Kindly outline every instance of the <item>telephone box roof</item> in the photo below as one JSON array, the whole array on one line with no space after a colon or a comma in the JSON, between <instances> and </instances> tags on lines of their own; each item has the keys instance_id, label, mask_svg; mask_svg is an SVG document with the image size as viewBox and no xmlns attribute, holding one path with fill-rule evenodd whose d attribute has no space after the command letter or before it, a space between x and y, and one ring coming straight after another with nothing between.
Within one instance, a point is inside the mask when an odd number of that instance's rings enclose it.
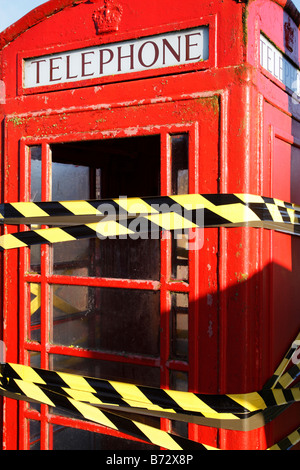
<instances>
[{"instance_id":1,"label":"telephone box roof","mask_svg":"<svg viewBox=\"0 0 300 470\"><path fill-rule=\"evenodd\" d=\"M0 33L0 49L1 49L32 27L66 8L74 6L84 2L99 3L99 0L49 0L32 10ZM294 4L291 0L264 0L267 1L273 1L282 7L289 14L299 28L300 22L300 13ZM247 3L248 0L231 0L240 3ZM249 0L250 3L258 0Z\"/></svg>"}]
</instances>

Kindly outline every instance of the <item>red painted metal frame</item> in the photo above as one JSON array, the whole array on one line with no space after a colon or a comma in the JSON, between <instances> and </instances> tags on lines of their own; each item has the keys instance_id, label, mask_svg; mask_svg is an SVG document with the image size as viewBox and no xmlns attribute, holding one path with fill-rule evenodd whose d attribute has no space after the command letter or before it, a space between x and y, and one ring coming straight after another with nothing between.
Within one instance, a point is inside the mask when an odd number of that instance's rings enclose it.
<instances>
[{"instance_id":1,"label":"red painted metal frame","mask_svg":"<svg viewBox=\"0 0 300 470\"><path fill-rule=\"evenodd\" d=\"M95 278L53 275L49 271L49 246L42 247L42 257L41 274L27 273L29 249L20 250L20 303L23 307L20 312L20 338L19 349L21 362L29 364L29 351L41 352L41 367L49 368L49 354L60 354L104 360L116 360L123 362L159 367L161 372L161 387L169 387L169 370L182 370L190 373L192 388L196 387L193 371L197 371L197 367L193 366L181 361L169 359L170 343L170 292L190 292L189 284L171 280L171 241L170 236L166 235L161 242L161 280L157 281ZM49 341L49 287L55 284L78 285L155 290L160 290L161 302L161 350L160 358L150 358L139 356L117 356L112 354L54 345ZM161 193L165 195L171 194L171 162L170 133L189 132L190 162L190 167L196 171L198 158L196 140L198 136L196 124L178 124L164 128L156 128L155 132L161 134ZM49 423L65 424L84 429L90 429L101 433L103 427L63 418L51 415L47 406L42 405L40 413L30 409L27 404L20 404L19 428L24 430L20 435L20 449L28 449L28 427L25 423L27 419L37 417L41 424L41 449L49 449L51 438ZM34 139L22 139L20 151L22 165L21 172L21 200L29 200L30 190L30 173L29 146L42 144L42 200L49 200L51 196L49 191L50 147L52 139L42 142L38 137ZM29 308L29 288L30 282L41 283L41 344L26 340L30 320L28 316ZM192 172L190 191L196 191L196 173ZM189 339L193 349L197 343L196 338L191 334ZM198 284L194 278L197 274L195 268L190 280L193 285ZM163 420L162 428L169 431L169 424L168 420ZM118 438L123 434L109 430L108 433ZM191 267L195 262L196 252L191 252ZM138 135L150 134L147 130L139 129ZM196 312L190 312L192 326L196 316ZM75 141L70 136L68 140ZM191 332L196 331L191 326ZM27 230L24 225L22 229Z\"/></svg>"},{"instance_id":2,"label":"red painted metal frame","mask_svg":"<svg viewBox=\"0 0 300 470\"><path fill-rule=\"evenodd\" d=\"M191 71L208 69L217 65L216 60L217 56L216 51L216 16L210 16L194 20L190 20L173 24L150 28L118 34L112 35L108 38L105 35L101 37L85 39L84 41L77 41L73 44L68 44L67 50L65 45L59 45L18 53L18 71L17 75L18 89L19 96L30 94L68 89L81 88L87 86L93 86L123 81L155 76L165 76L176 73L185 73ZM68 52L78 49L83 49L87 47L100 46L104 44L110 45L116 42L120 42L129 40L149 37L168 32L177 31L181 31L200 26L209 26L209 58L205 60L177 66L146 70L139 72L126 73L118 75L102 77L65 83L29 88L23 88L24 64L24 60L28 58L33 58L54 53Z\"/></svg>"}]
</instances>

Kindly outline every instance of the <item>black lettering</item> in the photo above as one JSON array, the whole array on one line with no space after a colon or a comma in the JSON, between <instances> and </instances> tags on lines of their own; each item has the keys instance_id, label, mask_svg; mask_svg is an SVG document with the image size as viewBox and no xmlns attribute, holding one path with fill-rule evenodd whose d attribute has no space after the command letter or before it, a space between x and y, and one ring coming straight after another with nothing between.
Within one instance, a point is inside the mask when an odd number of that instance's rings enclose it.
<instances>
[{"instance_id":1,"label":"black lettering","mask_svg":"<svg viewBox=\"0 0 300 470\"><path fill-rule=\"evenodd\" d=\"M131 54L122 56L121 54L122 46L119 46L118 49L118 71L121 71L121 59L130 58L130 69L132 70L134 67L134 54L133 56L134 50L134 44L131 44L130 47L130 53Z\"/></svg>"},{"instance_id":2,"label":"black lettering","mask_svg":"<svg viewBox=\"0 0 300 470\"><path fill-rule=\"evenodd\" d=\"M59 68L59 66L54 66L54 61L58 60L62 60L62 57L54 57L49 59L50 61L50 79L48 79L52 82L53 81L58 81L62 79L62 77L60 77L54 78L53 74L54 70L58 70Z\"/></svg>"},{"instance_id":3,"label":"black lettering","mask_svg":"<svg viewBox=\"0 0 300 470\"><path fill-rule=\"evenodd\" d=\"M46 62L46 59L39 59L41 60L37 60L30 62L33 64L37 63L36 72L36 82L37 84L40 83L40 63L42 62Z\"/></svg>"},{"instance_id":4,"label":"black lettering","mask_svg":"<svg viewBox=\"0 0 300 470\"><path fill-rule=\"evenodd\" d=\"M178 52L176 52L167 39L163 39L163 64L165 64L166 46L178 62L180 62L180 42L181 38L182 37L178 36Z\"/></svg>"},{"instance_id":5,"label":"black lettering","mask_svg":"<svg viewBox=\"0 0 300 470\"><path fill-rule=\"evenodd\" d=\"M112 50L110 49L101 49L100 52L100 74L103 74L103 67L104 65L109 63L113 60L114 56L114 54ZM108 52L109 53L109 57L108 60L104 61L104 52Z\"/></svg>"},{"instance_id":6,"label":"black lettering","mask_svg":"<svg viewBox=\"0 0 300 470\"><path fill-rule=\"evenodd\" d=\"M77 78L78 76L79 75L75 75L71 76L70 73L70 55L67 55L66 60L67 58L67 73L66 78L69 79Z\"/></svg>"},{"instance_id":7,"label":"black lettering","mask_svg":"<svg viewBox=\"0 0 300 470\"><path fill-rule=\"evenodd\" d=\"M85 52L81 54L82 58L82 74L81 72L82 77L85 77L94 75L94 72L90 73L86 73L86 66L91 64L93 62L89 61L86 61L86 56L89 54L94 54L94 52L92 51L88 52Z\"/></svg>"},{"instance_id":8,"label":"black lettering","mask_svg":"<svg viewBox=\"0 0 300 470\"><path fill-rule=\"evenodd\" d=\"M138 55L138 59L141 65L148 68L152 66L157 62L159 55L159 49L156 43L152 41L147 41L140 47ZM145 64L145 63L143 59L143 53L144 47L148 44L152 44L154 49L154 57L153 61L149 64Z\"/></svg>"},{"instance_id":9,"label":"black lettering","mask_svg":"<svg viewBox=\"0 0 300 470\"><path fill-rule=\"evenodd\" d=\"M198 43L195 43L191 44L190 39L193 36L197 36L197 35L201 36L201 33L193 33L185 35L186 41L186 61L193 60L197 60L201 58L201 53L199 56L195 57L191 57L191 53L190 49L198 45Z\"/></svg>"}]
</instances>

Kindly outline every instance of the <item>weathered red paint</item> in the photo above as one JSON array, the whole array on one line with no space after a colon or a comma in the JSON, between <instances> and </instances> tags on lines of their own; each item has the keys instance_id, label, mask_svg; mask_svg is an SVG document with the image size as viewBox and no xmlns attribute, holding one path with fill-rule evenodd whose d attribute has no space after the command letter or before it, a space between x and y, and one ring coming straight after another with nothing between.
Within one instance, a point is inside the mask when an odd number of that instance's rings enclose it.
<instances>
[{"instance_id":1,"label":"weathered red paint","mask_svg":"<svg viewBox=\"0 0 300 470\"><path fill-rule=\"evenodd\" d=\"M210 193L235 192L269 195L300 204L300 195L298 187L300 135L300 108L293 105L291 92L259 66L259 34L261 30L292 60L299 63L299 46L292 51L286 49L284 27L289 16L297 35L295 42L299 45L300 14L290 1L253 0L249 2L230 0L200 2L173 0L142 2L135 0L125 1L119 31L96 35L91 13L103 2L97 0L89 1L51 0L31 12L0 35L1 80L6 84L6 103L1 106L1 192L3 201L28 200L26 147L40 143L45 159L52 143L161 133L161 192L168 195L171 191L168 134L180 130L190 131L190 192ZM169 334L165 334L159 359L136 357L137 363L161 367L161 386L169 386L169 369L188 371L190 390L205 393L242 393L260 389L271 375L299 330L297 287L299 275L299 241L283 235L252 229L210 229L205 232L205 243L202 250L190 253L190 283L173 282L170 278L170 239L163 240L161 248L161 282L67 277L63 278L44 273L42 297L46 302L48 283L125 287L161 290L162 330L168 331L170 306L169 291L190 292L190 311L189 364L170 360L168 356ZM37 56L56 51L79 49L88 45L104 44L201 25L210 24L210 57L206 64L191 65L189 69L178 67L83 82L24 91L22 85L22 59L33 53ZM44 333L40 346L26 341L27 320L24 316L27 300L24 283L41 281L40 275L25 272L27 253L21 251L2 254L3 297L2 336L8 346L7 360L28 363L28 350L41 350L41 367L48 367L48 354L61 353L106 360L108 356L101 353L52 345ZM224 449L265 449L299 426L299 407L292 407L271 424L254 431L235 432L190 425L190 437ZM40 415L11 400L5 400L3 416L3 449L28 448L26 418L37 417L42 421L41 442L51 448L51 438L46 431L47 421L65 424L69 419L50 415L46 407L42 407ZM44 174L42 192L43 200L49 197L46 181L50 175ZM83 425L76 421L73 426L99 431L99 426ZM49 251L45 248L42 262L46 265ZM16 227L5 227L5 231L15 231Z\"/></svg>"}]
</instances>

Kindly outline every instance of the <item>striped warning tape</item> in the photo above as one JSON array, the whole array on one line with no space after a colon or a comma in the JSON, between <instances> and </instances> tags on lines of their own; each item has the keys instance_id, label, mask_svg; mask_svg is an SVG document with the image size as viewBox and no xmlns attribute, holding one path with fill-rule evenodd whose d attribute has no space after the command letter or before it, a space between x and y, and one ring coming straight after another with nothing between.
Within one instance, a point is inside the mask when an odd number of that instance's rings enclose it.
<instances>
[{"instance_id":1,"label":"striped warning tape","mask_svg":"<svg viewBox=\"0 0 300 470\"><path fill-rule=\"evenodd\" d=\"M289 450L300 442L300 427L286 437L276 444L267 449L268 450Z\"/></svg>"},{"instance_id":2,"label":"striped warning tape","mask_svg":"<svg viewBox=\"0 0 300 470\"><path fill-rule=\"evenodd\" d=\"M278 383L280 380L284 380L289 376L283 374L290 362L294 353L298 346L298 342L300 341L300 332L285 355L283 359L273 375L265 385L265 388L272 388L277 387ZM292 373L293 374L295 374L297 369L297 365L296 367ZM293 377L292 375L291 378Z\"/></svg>"},{"instance_id":3,"label":"striped warning tape","mask_svg":"<svg viewBox=\"0 0 300 470\"><path fill-rule=\"evenodd\" d=\"M70 397L66 397L56 391L48 389L43 389L38 385L32 383L28 383L17 379L9 379L8 382L4 379L0 379L0 393L10 398L21 399L47 405L56 408L68 411L82 419L87 420L118 431L152 444L171 450L217 450L216 448L181 437L153 427L132 419L125 418L109 411L102 410L84 402L76 400Z\"/></svg>"},{"instance_id":4,"label":"striped warning tape","mask_svg":"<svg viewBox=\"0 0 300 470\"><path fill-rule=\"evenodd\" d=\"M243 423L256 419L255 424L247 430L263 426L274 418L285 406L300 401L300 388L286 388L298 378L299 364L292 367L284 374L280 373L280 378L271 389L264 389L260 392L237 395L206 395L145 387L65 373L34 368L22 365L6 363L0 366L0 394L12 398L41 403L71 411L81 418L95 422L170 450L210 450L215 448L177 436L141 423L137 419L121 416L117 412L124 411L131 414L151 415L192 422L194 417L199 417L204 425L234 429L244 429L231 427L234 420ZM296 431L269 449L289 449L298 443L299 431ZM287 369L286 356L272 377L278 377L277 371ZM296 366L298 370L291 374Z\"/></svg>"},{"instance_id":5,"label":"striped warning tape","mask_svg":"<svg viewBox=\"0 0 300 470\"><path fill-rule=\"evenodd\" d=\"M262 411L268 408L290 404L300 401L300 388L262 390L258 392L243 394L207 395L195 393L161 389L86 377L60 372L44 370L16 364L6 364L0 368L3 377L27 384L27 387L39 385L41 389L57 390L65 396L99 406L107 405L124 408L131 412L140 409L151 411L157 411L161 414L167 412L172 419L176 419L176 414L187 415L192 415L225 420L242 419L256 412Z\"/></svg>"},{"instance_id":6,"label":"striped warning tape","mask_svg":"<svg viewBox=\"0 0 300 470\"><path fill-rule=\"evenodd\" d=\"M41 244L49 244L99 236L104 238L140 235L144 233L158 233L164 230L172 231L208 227L231 227L242 226L261 227L280 231L285 233L300 234L300 210L299 206L274 199L254 195L234 194L211 194L207 195L194 194L188 195L147 198L122 198L110 200L82 201L7 203L0 206L0 222L7 224L25 224L66 225L58 227L54 227L4 235L0 237L0 250L5 250Z\"/></svg>"},{"instance_id":7,"label":"striped warning tape","mask_svg":"<svg viewBox=\"0 0 300 470\"><path fill-rule=\"evenodd\" d=\"M82 377L76 375L44 370L13 364L5 364L1 366L0 379L0 393L11 398L33 401L73 412L83 419L92 421L97 423L170 450L206 450L214 448L182 438L141 423L139 421L122 417L110 410L105 409L105 403L112 403L117 410L124 399L125 393L116 400L116 395L114 390L115 382L104 381L97 379ZM284 404L299 401L300 389L291 389L287 390L269 390L264 395L264 407L280 406ZM226 411L219 414L221 419L228 418L226 398L230 397L234 401L238 398L237 404L247 410L252 407L258 412L261 405L262 397L259 393L259 401L253 401L253 394L246 394L242 395L229 395L221 396L225 401L225 408L220 408L220 403L217 411ZM102 389L101 401L96 394L89 392L92 383L94 389L98 388L99 382L106 385L105 390ZM160 395L162 390L149 388L153 394ZM120 384L125 390L136 386L129 384ZM130 413L135 413L135 408L129 407ZM144 407L139 399L138 408ZM195 394L184 393L192 398ZM61 386L62 380L67 387ZM189 403L189 410L194 408ZM164 403L164 406L169 406L169 403ZM210 397L215 399L215 395ZM43 379L47 379L48 383Z\"/></svg>"}]
</instances>

